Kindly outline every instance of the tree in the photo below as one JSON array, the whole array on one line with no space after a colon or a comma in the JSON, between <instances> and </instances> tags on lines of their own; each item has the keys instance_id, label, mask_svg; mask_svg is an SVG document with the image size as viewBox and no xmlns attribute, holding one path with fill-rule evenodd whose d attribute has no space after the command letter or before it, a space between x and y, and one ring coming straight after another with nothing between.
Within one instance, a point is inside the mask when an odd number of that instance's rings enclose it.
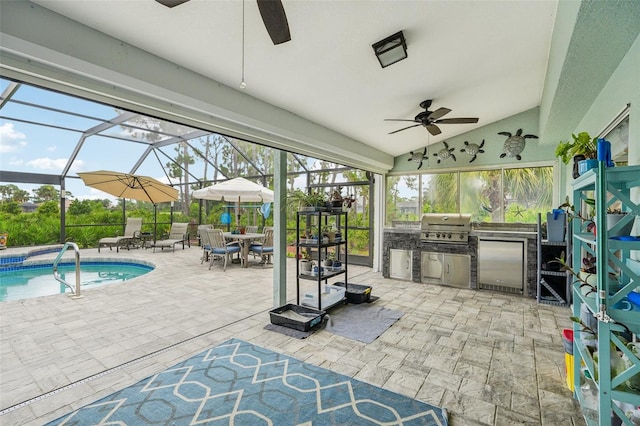
<instances>
[{"instance_id":1,"label":"tree","mask_svg":"<svg viewBox=\"0 0 640 426\"><path fill-rule=\"evenodd\" d=\"M73 216L77 216L85 214L89 214L95 210L101 209L104 207L101 200L73 200L69 206L68 213Z\"/></svg>"},{"instance_id":2,"label":"tree","mask_svg":"<svg viewBox=\"0 0 640 426\"><path fill-rule=\"evenodd\" d=\"M177 153L173 161L167 162L165 166L168 171L168 175L172 178L177 178L179 181L179 185L181 189L182 203L182 209L184 214L188 214L189 210L189 203L190 195L188 182L189 176L188 169L189 165L195 163L195 159L188 153L188 145L181 141L174 149Z\"/></svg>"},{"instance_id":3,"label":"tree","mask_svg":"<svg viewBox=\"0 0 640 426\"><path fill-rule=\"evenodd\" d=\"M60 211L59 206L57 202L52 200L53 201L47 201L42 203L38 206L37 211L38 214L47 216L52 215L58 215Z\"/></svg>"},{"instance_id":4,"label":"tree","mask_svg":"<svg viewBox=\"0 0 640 426\"><path fill-rule=\"evenodd\" d=\"M49 201L56 201L60 199L60 191L56 189L53 185L43 185L38 188L31 191L34 193L34 202L39 203Z\"/></svg>"},{"instance_id":5,"label":"tree","mask_svg":"<svg viewBox=\"0 0 640 426\"><path fill-rule=\"evenodd\" d=\"M2 199L3 202L13 200L13 196L15 192L16 191L20 189L17 186L12 184L7 184L9 185L0 185L0 195Z\"/></svg>"}]
</instances>

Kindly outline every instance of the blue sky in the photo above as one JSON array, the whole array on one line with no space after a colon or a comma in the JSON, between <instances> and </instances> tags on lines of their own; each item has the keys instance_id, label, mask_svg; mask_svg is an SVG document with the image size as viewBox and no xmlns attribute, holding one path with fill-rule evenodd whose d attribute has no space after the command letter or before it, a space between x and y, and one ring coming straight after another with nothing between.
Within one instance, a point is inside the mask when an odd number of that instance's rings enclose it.
<instances>
[{"instance_id":1,"label":"blue sky","mask_svg":"<svg viewBox=\"0 0 640 426\"><path fill-rule=\"evenodd\" d=\"M13 96L12 100L73 112L79 115L71 115L60 112L14 102L7 103L0 112L0 169L10 171L59 175L67 165L70 158L84 131L118 116L116 108L37 88L23 84ZM130 172L146 148L145 144L138 144L101 136L92 136L86 139L70 169L68 176L76 176L77 172L105 169ZM105 193L85 186L81 179L66 179L66 189L79 199L93 199L114 198ZM164 182L168 181L154 156L144 163L135 173L152 176ZM117 126L104 132L109 135L130 137L121 127ZM41 185L17 184L21 189L31 190ZM4 91L10 83L2 78L0 82L0 91ZM52 127L38 125L20 120L45 123Z\"/></svg>"},{"instance_id":2,"label":"blue sky","mask_svg":"<svg viewBox=\"0 0 640 426\"><path fill-rule=\"evenodd\" d=\"M7 171L57 175L61 175L85 131L117 117L120 113L114 107L23 84L0 111L0 170ZM132 172L136 163L143 155L149 145L142 138L145 132L134 129L140 135L134 136L118 125L86 138L70 168L65 189L78 199L116 199L107 193L85 186L82 180L77 177L77 173L104 169L122 172ZM175 145L170 145L149 155L134 173L150 176L166 183L170 183L162 167L170 160L161 153L175 157ZM171 123L165 123L162 128L173 135L183 135L196 129ZM200 160L189 167L194 176L204 176L204 161ZM307 165L310 169L319 168L319 161L306 157ZM30 191L41 185L18 183L19 188ZM0 94L6 90L11 81L0 78ZM306 178L296 179L295 186L304 189ZM192 139L191 144L198 147L200 142ZM209 165L208 178L212 177L212 167ZM131 142L134 138L141 143ZM127 142L118 138L128 138ZM169 138L170 134L162 137ZM36 124L43 123L48 126Z\"/></svg>"}]
</instances>

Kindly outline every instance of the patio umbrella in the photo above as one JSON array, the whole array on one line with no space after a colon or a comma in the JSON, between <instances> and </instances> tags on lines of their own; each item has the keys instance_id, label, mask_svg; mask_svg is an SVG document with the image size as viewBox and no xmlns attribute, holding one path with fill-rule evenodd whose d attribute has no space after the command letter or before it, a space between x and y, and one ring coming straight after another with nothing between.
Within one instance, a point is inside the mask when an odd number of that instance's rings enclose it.
<instances>
[{"instance_id":1,"label":"patio umbrella","mask_svg":"<svg viewBox=\"0 0 640 426\"><path fill-rule=\"evenodd\" d=\"M223 200L227 202L237 202L238 209L241 202L273 202L274 198L274 192L270 189L241 177L230 179L230 180L219 183L194 191L192 195L195 198L209 200ZM236 215L236 226L238 223L238 215Z\"/></svg>"},{"instance_id":2,"label":"patio umbrella","mask_svg":"<svg viewBox=\"0 0 640 426\"><path fill-rule=\"evenodd\" d=\"M154 240L157 223L156 212L156 204L160 202L178 201L178 190L151 177L113 171L101 170L99 171L77 173L86 185L100 190L119 198L124 198L150 202L154 204Z\"/></svg>"}]
</instances>

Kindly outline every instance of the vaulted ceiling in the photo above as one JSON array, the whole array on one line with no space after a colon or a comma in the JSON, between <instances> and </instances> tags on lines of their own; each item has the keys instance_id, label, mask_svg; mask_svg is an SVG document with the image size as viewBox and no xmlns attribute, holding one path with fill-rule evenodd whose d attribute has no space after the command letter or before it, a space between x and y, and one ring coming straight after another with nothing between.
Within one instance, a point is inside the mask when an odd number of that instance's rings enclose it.
<instances>
[{"instance_id":1,"label":"vaulted ceiling","mask_svg":"<svg viewBox=\"0 0 640 426\"><path fill-rule=\"evenodd\" d=\"M558 84L559 78L568 79L580 69L568 69L564 58L576 44L573 32L585 30L597 17L577 22L575 12L565 28L555 28L558 1L361 1L283 0L291 32L291 41L278 45L273 44L264 27L255 0L233 1L190 0L171 9L153 0L118 1L33 0L33 4L43 7L172 63L178 68L187 69L207 78L211 85L219 84L237 91L238 96L249 96L362 143L364 147L393 157L540 106L546 116L540 121L551 129L564 122L557 112L578 89L566 83ZM432 136L421 126L393 134L389 133L412 123L390 122L386 118L411 119L421 111L419 103L427 99L433 99L432 110L443 107L453 110L442 118L479 117L478 124L441 124L442 135ZM378 64L371 47L373 43L401 30L405 33L409 58L383 69ZM107 55L114 63L133 59L121 57L128 51L99 51L96 45L96 55ZM583 50L573 53L572 66L579 67L587 58L582 45ZM564 33L565 42L556 51L552 51L552 38ZM627 45L620 47L617 61L626 53ZM555 54L557 62L552 70L548 66ZM244 70L246 89L239 88ZM546 105L543 97L545 91L552 94ZM150 75L159 71L150 66L145 71ZM62 37L60 28L50 36ZM597 37L586 31L580 37ZM605 21L626 18L613 16ZM77 40L79 50L84 40Z\"/></svg>"}]
</instances>

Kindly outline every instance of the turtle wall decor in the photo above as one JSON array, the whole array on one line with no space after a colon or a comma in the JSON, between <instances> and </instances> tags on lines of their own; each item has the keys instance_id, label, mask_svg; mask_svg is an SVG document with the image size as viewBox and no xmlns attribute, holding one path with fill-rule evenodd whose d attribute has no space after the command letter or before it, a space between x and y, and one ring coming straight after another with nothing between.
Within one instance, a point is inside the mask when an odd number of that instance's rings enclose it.
<instances>
[{"instance_id":1,"label":"turtle wall decor","mask_svg":"<svg viewBox=\"0 0 640 426\"><path fill-rule=\"evenodd\" d=\"M422 166L424 160L429 158L427 154L427 148L425 147L423 152L418 152L410 151L410 158L407 160L419 163L418 168L417 167L418 171Z\"/></svg>"},{"instance_id":2,"label":"turtle wall decor","mask_svg":"<svg viewBox=\"0 0 640 426\"><path fill-rule=\"evenodd\" d=\"M518 160L522 160L520 155L525 147L526 139L531 138L538 139L538 136L530 134L522 136L522 129L518 129L515 135L513 135L509 132L498 132L499 135L507 136L506 140L503 147L503 152L500 156L500 158L504 158L506 156L510 157L514 157Z\"/></svg>"},{"instance_id":3,"label":"turtle wall decor","mask_svg":"<svg viewBox=\"0 0 640 426\"><path fill-rule=\"evenodd\" d=\"M482 149L486 140L483 139L480 145L473 143L469 143L468 141L464 141L465 147L460 150L460 151L469 155L472 156L472 157L468 163L472 163L477 158L477 154L486 152Z\"/></svg>"},{"instance_id":4,"label":"turtle wall decor","mask_svg":"<svg viewBox=\"0 0 640 426\"><path fill-rule=\"evenodd\" d=\"M438 164L442 161L446 160L447 158L451 158L455 161L456 161L456 157L453 153L455 149L456 148L449 148L448 142L444 141L443 140L444 148L439 151L437 151L439 152L432 154L438 158L437 162Z\"/></svg>"}]
</instances>

